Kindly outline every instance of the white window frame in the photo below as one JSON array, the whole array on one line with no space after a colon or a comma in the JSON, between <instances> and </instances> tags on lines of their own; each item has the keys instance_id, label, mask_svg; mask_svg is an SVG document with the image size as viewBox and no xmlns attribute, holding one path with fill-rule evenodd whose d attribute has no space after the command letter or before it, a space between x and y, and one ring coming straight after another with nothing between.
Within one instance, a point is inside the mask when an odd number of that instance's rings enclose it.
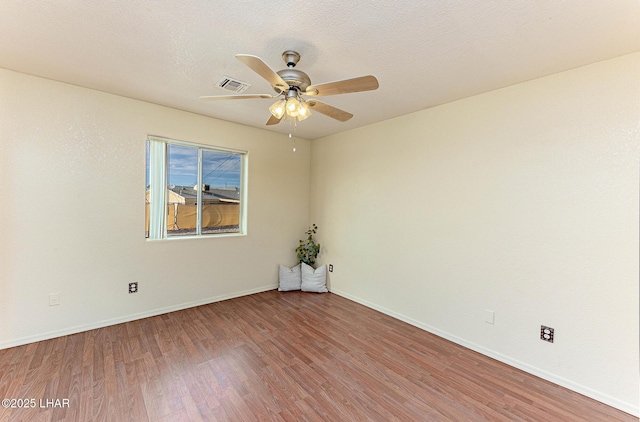
<instances>
[{"instance_id":1,"label":"white window frame","mask_svg":"<svg viewBox=\"0 0 640 422\"><path fill-rule=\"evenodd\" d=\"M147 240L163 240L242 236L247 235L247 207L248 151L195 143L151 135L147 135L147 140L149 144L149 189L150 193L149 216L149 231ZM166 221L168 213L167 204L167 145L175 145L196 148L198 152L198 163L197 186L202 186L202 154L203 150L227 153L240 156L241 165L240 176L240 206L239 227L238 232L226 233L202 233L202 190L197 188L197 215L196 234L173 236L168 234Z\"/></svg>"}]
</instances>

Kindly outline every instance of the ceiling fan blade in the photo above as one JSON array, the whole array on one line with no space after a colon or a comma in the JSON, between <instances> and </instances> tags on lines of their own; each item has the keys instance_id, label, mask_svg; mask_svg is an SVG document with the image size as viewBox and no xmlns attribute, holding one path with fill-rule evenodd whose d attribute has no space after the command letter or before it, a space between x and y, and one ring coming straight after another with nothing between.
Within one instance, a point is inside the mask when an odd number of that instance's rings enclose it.
<instances>
[{"instance_id":1,"label":"ceiling fan blade","mask_svg":"<svg viewBox=\"0 0 640 422\"><path fill-rule=\"evenodd\" d=\"M243 99L266 98L273 98L277 96L266 94L239 94L237 95L232 95L210 96L200 96L199 99L202 100L207 101L228 100Z\"/></svg>"},{"instance_id":2,"label":"ceiling fan blade","mask_svg":"<svg viewBox=\"0 0 640 422\"><path fill-rule=\"evenodd\" d=\"M371 75L344 80L309 86L304 94L314 96L324 96L348 93L374 90L378 88L379 86L377 79Z\"/></svg>"},{"instance_id":3,"label":"ceiling fan blade","mask_svg":"<svg viewBox=\"0 0 640 422\"><path fill-rule=\"evenodd\" d=\"M347 112L326 104L315 100L310 100L305 103L313 110L326 115L334 119L344 122L352 118L354 116Z\"/></svg>"},{"instance_id":4,"label":"ceiling fan blade","mask_svg":"<svg viewBox=\"0 0 640 422\"><path fill-rule=\"evenodd\" d=\"M282 78L257 56L243 54L239 54L235 57L242 62L270 83L273 87L282 91L287 91L290 87Z\"/></svg>"},{"instance_id":5,"label":"ceiling fan blade","mask_svg":"<svg viewBox=\"0 0 640 422\"><path fill-rule=\"evenodd\" d=\"M281 119L279 119L276 117L272 115L271 115L269 119L266 124L267 125L274 125L280 123Z\"/></svg>"}]
</instances>

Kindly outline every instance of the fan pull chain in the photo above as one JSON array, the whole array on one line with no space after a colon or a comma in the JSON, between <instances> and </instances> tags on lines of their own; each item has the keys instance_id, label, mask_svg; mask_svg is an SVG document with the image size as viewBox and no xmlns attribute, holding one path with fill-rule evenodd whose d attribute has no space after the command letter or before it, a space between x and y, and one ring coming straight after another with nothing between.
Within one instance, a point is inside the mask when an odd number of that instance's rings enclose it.
<instances>
[{"instance_id":1,"label":"fan pull chain","mask_svg":"<svg viewBox=\"0 0 640 422\"><path fill-rule=\"evenodd\" d=\"M289 138L293 140L293 147L292 151L295 152L296 152L296 147L295 138L293 138L291 132L289 135Z\"/></svg>"},{"instance_id":2,"label":"fan pull chain","mask_svg":"<svg viewBox=\"0 0 640 422\"><path fill-rule=\"evenodd\" d=\"M289 119L290 129L288 137L293 140L293 146L292 150L295 154L296 150L296 146L295 137L293 137L293 133L294 134L297 127L297 119L294 117ZM293 130L291 130L292 125L293 126Z\"/></svg>"}]
</instances>

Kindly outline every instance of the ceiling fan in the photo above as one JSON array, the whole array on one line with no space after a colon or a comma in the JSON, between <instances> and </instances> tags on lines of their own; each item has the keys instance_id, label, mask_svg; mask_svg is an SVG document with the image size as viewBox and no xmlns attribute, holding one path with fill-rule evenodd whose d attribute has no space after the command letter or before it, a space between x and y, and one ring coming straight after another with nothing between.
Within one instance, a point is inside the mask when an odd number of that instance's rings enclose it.
<instances>
[{"instance_id":1,"label":"ceiling fan","mask_svg":"<svg viewBox=\"0 0 640 422\"><path fill-rule=\"evenodd\" d=\"M377 79L372 75L314 85L307 74L294 68L300 59L300 55L296 51L287 50L281 55L288 68L275 72L263 60L253 55L239 54L235 57L271 84L277 95L265 94L247 94L212 96L201 96L200 99L208 101L265 98L280 98L268 108L272 115L266 123L268 125L274 125L280 122L285 117L300 121L307 119L313 110L339 121L344 122L352 118L352 114L316 100L315 97L374 90L379 87ZM308 99L304 96L313 97Z\"/></svg>"}]
</instances>

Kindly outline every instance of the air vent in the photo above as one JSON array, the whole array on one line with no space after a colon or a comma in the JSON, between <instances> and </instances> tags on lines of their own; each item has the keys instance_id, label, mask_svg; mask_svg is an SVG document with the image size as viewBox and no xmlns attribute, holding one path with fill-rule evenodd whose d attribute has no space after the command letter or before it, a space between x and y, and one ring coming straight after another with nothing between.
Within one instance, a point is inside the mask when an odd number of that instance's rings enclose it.
<instances>
[{"instance_id":1,"label":"air vent","mask_svg":"<svg viewBox=\"0 0 640 422\"><path fill-rule=\"evenodd\" d=\"M251 85L247 83L225 76L221 80L217 82L217 86L223 89L237 93L241 93L247 90Z\"/></svg>"}]
</instances>

